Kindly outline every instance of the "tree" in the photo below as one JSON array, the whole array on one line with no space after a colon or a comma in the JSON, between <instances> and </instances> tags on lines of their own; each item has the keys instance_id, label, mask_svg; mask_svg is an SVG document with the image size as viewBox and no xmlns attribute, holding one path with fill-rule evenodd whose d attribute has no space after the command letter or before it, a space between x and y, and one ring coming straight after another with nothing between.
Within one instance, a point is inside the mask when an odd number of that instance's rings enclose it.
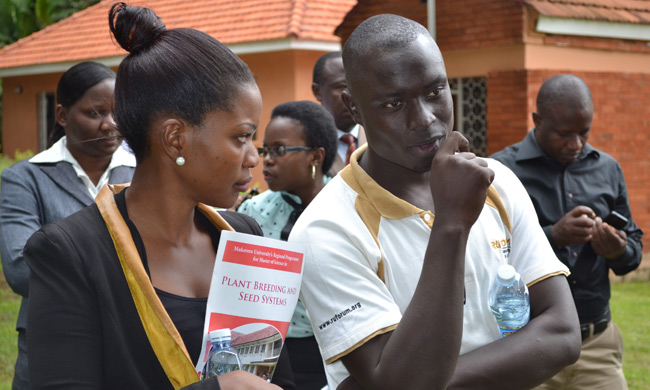
<instances>
[{"instance_id":1,"label":"tree","mask_svg":"<svg viewBox=\"0 0 650 390\"><path fill-rule=\"evenodd\" d=\"M91 5L98 3L100 0L0 0L0 47L12 43L17 40L43 28L53 23L55 23Z\"/></svg>"}]
</instances>

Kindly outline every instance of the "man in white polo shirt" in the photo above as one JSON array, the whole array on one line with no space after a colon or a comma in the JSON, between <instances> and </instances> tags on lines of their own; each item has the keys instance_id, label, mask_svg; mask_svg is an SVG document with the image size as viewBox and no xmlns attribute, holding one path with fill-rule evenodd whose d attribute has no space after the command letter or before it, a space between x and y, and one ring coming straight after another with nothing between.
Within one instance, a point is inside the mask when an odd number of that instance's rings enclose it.
<instances>
[{"instance_id":1,"label":"man in white polo shirt","mask_svg":"<svg viewBox=\"0 0 650 390\"><path fill-rule=\"evenodd\" d=\"M468 141L453 131L453 108L445 68L439 49L424 27L410 20L394 15L377 15L363 22L347 40L343 54L348 89L342 97L354 120L365 127L369 143L352 154L351 163L320 192L295 225L289 240L308 244L301 298L307 308L324 361L330 389L409 389L466 388L523 389L535 386L578 358L580 347L576 313L566 279L567 269L555 256L537 222L536 214L524 188L511 171L494 160L480 159L468 152ZM530 288L531 320L524 328L502 340L487 304L487 292L500 264L513 264Z\"/></svg>"}]
</instances>

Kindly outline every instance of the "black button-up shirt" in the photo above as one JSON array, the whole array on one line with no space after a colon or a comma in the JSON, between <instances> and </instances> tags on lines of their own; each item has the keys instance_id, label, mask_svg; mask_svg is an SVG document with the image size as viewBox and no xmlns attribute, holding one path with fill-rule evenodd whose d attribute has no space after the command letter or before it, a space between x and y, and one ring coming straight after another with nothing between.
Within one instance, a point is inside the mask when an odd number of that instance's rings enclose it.
<instances>
[{"instance_id":1,"label":"black button-up shirt","mask_svg":"<svg viewBox=\"0 0 650 390\"><path fill-rule=\"evenodd\" d=\"M620 165L610 156L586 144L577 160L565 166L549 158L535 141L534 129L520 142L510 146L491 156L513 170L528 191L537 213L541 225L558 258L567 265L571 272L569 280L581 323L591 323L609 315L610 284L608 275L611 268L617 275L623 275L637 268L640 263L642 255L642 245L641 240L643 233L634 222L631 217L625 181ZM602 219L614 209L630 220L623 230L627 233L627 244L624 253L617 260L611 261L596 255L590 243L559 247L554 244L551 234L551 226L578 205L588 206Z\"/></svg>"}]
</instances>

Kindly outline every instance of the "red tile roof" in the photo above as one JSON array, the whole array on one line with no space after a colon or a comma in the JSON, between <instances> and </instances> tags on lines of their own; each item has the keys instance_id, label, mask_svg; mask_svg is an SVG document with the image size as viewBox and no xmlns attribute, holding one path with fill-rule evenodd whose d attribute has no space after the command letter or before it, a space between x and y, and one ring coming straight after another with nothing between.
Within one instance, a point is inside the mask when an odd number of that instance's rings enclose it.
<instances>
[{"instance_id":1,"label":"red tile roof","mask_svg":"<svg viewBox=\"0 0 650 390\"><path fill-rule=\"evenodd\" d=\"M266 327L251 333L246 334L234 331L232 333L232 338L231 345L234 346L247 343L266 339L280 333L275 327L271 326Z\"/></svg>"},{"instance_id":2,"label":"red tile roof","mask_svg":"<svg viewBox=\"0 0 650 390\"><path fill-rule=\"evenodd\" d=\"M228 45L288 38L326 42L338 42L339 38L333 32L351 8L356 4L354 0L149 0L126 2L130 5L141 5L153 9L168 28L189 27L204 31ZM108 25L108 11L115 0L102 0L101 2L14 43L0 50L0 69L26 66L78 61L119 56L127 54L112 41Z\"/></svg>"},{"instance_id":3,"label":"red tile roof","mask_svg":"<svg viewBox=\"0 0 650 390\"><path fill-rule=\"evenodd\" d=\"M650 24L650 1L646 0L525 0L525 3L533 7L542 15L550 17L580 19L643 24Z\"/></svg>"}]
</instances>

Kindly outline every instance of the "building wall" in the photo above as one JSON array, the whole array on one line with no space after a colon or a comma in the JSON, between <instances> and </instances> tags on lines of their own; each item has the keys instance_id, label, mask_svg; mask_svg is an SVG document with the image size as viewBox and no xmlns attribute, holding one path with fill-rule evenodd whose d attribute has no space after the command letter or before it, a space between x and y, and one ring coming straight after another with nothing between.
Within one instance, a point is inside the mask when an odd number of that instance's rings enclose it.
<instances>
[{"instance_id":1,"label":"building wall","mask_svg":"<svg viewBox=\"0 0 650 390\"><path fill-rule=\"evenodd\" d=\"M487 79L487 105L488 127L487 137L488 141L488 155L498 151L511 144L520 141L528 131L527 120L528 115L527 92L527 72L523 70L507 70L503 71L489 72Z\"/></svg>"},{"instance_id":2,"label":"building wall","mask_svg":"<svg viewBox=\"0 0 650 390\"><path fill-rule=\"evenodd\" d=\"M436 36L438 44L442 51L511 45L521 43L523 39L524 10L516 1L506 0L467 0L460 2L456 0L436 0Z\"/></svg>"},{"instance_id":3,"label":"building wall","mask_svg":"<svg viewBox=\"0 0 650 390\"><path fill-rule=\"evenodd\" d=\"M12 158L15 152L30 150L34 153L38 153L38 104L37 97L40 92L55 92L57 83L63 73L18 77L11 77L3 78L3 117L2 152ZM18 88L22 89L20 93L14 92Z\"/></svg>"},{"instance_id":4,"label":"building wall","mask_svg":"<svg viewBox=\"0 0 650 390\"><path fill-rule=\"evenodd\" d=\"M418 0L359 0L358 2L346 16L334 33L341 38L343 44L355 28L362 22L369 17L380 14L387 13L399 15L416 21L427 27L427 8L426 1Z\"/></svg>"}]
</instances>

